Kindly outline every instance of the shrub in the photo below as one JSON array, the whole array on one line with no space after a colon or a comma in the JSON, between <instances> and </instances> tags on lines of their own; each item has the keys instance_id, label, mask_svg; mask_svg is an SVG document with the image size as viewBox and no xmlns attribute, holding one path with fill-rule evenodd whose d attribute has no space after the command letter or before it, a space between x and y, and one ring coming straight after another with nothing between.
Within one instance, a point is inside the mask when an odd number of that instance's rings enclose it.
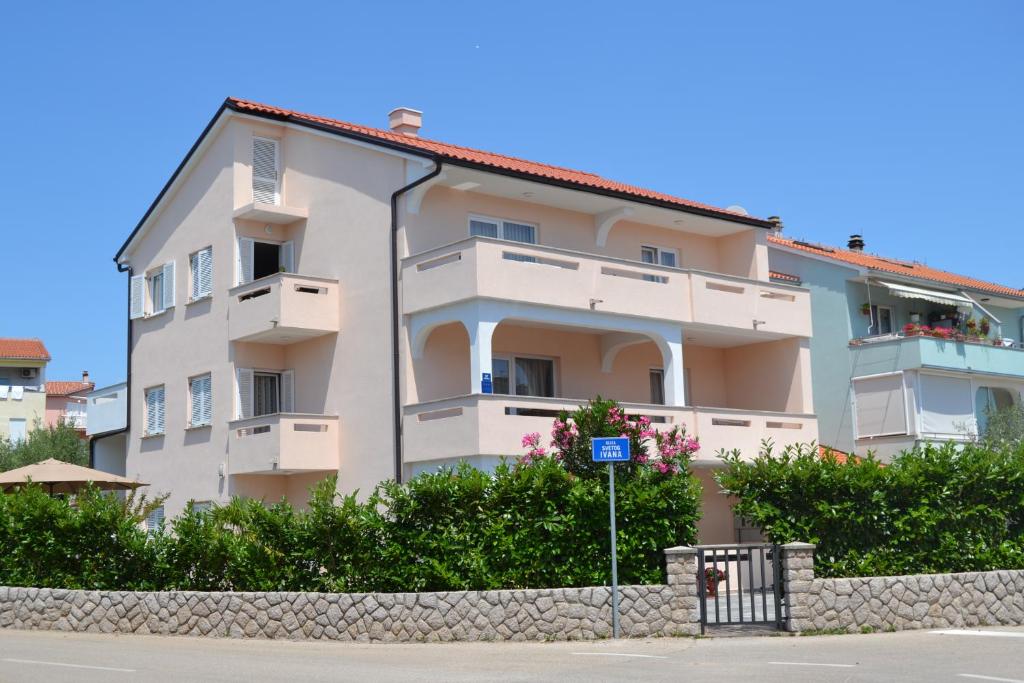
<instances>
[{"instance_id":1,"label":"shrub","mask_svg":"<svg viewBox=\"0 0 1024 683\"><path fill-rule=\"evenodd\" d=\"M877 575L1024 568L1024 448L989 449L975 444L960 446L949 444L906 451L885 466L872 457L840 459L830 455L819 457L817 447L790 448L776 455L768 448L752 461L745 462L735 452L724 457L726 468L716 476L723 488L738 499L734 512L751 520L774 542L806 541L816 543L816 572L823 576Z\"/></svg>"},{"instance_id":2,"label":"shrub","mask_svg":"<svg viewBox=\"0 0 1024 683\"><path fill-rule=\"evenodd\" d=\"M43 427L41 421L37 417L25 440L13 441L7 438L0 438L0 471L7 471L52 458L87 467L89 459L87 443L70 423L61 418L55 426Z\"/></svg>"}]
</instances>

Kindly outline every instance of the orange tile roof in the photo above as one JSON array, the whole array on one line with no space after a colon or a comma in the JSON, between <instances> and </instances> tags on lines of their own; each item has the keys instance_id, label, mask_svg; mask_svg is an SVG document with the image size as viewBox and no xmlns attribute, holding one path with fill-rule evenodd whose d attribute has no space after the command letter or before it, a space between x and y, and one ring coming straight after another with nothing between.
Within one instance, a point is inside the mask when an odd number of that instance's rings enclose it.
<instances>
[{"instance_id":1,"label":"orange tile roof","mask_svg":"<svg viewBox=\"0 0 1024 683\"><path fill-rule=\"evenodd\" d=\"M767 240L772 243L859 267L965 288L1020 298L1024 298L1024 289L1018 289L940 270L920 263L903 261L852 250L803 242L770 235Z\"/></svg>"},{"instance_id":2,"label":"orange tile roof","mask_svg":"<svg viewBox=\"0 0 1024 683\"><path fill-rule=\"evenodd\" d=\"M38 360L47 361L51 360L50 354L41 340L37 339L0 338L0 359L11 360Z\"/></svg>"},{"instance_id":3,"label":"orange tile roof","mask_svg":"<svg viewBox=\"0 0 1024 683\"><path fill-rule=\"evenodd\" d=\"M91 382L73 381L46 381L46 394L52 396L67 396L92 391L95 385Z\"/></svg>"},{"instance_id":4,"label":"orange tile roof","mask_svg":"<svg viewBox=\"0 0 1024 683\"><path fill-rule=\"evenodd\" d=\"M567 183L584 188L608 191L716 214L726 218L767 227L772 226L762 219L667 194L604 178L596 174L522 159L514 157L402 134L281 108L274 106L228 97L226 105L238 111L266 115L277 118L315 124L412 150L424 152L454 161L461 161L532 176L539 179Z\"/></svg>"}]
</instances>

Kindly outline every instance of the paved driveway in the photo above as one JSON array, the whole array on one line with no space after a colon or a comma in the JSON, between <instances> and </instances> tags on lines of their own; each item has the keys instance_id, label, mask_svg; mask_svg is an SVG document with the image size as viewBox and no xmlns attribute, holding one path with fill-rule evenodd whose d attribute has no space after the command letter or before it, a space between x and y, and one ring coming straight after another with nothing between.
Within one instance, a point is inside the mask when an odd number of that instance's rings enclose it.
<instances>
[{"instance_id":1,"label":"paved driveway","mask_svg":"<svg viewBox=\"0 0 1024 683\"><path fill-rule=\"evenodd\" d=\"M479 643L378 645L131 636L13 631L0 631L0 681L104 681L360 681L523 681L527 680L576 681L626 680L651 681L799 681L895 681L1024 683L1024 628L942 633L925 631L843 636L628 640L585 643Z\"/></svg>"}]
</instances>

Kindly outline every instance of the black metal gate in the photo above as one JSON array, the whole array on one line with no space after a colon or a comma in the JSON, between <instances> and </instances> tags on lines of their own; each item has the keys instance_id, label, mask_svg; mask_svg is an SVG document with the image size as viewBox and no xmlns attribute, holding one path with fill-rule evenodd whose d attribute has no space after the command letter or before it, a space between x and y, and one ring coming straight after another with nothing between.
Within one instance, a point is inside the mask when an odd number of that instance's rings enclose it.
<instances>
[{"instance_id":1,"label":"black metal gate","mask_svg":"<svg viewBox=\"0 0 1024 683\"><path fill-rule=\"evenodd\" d=\"M709 626L728 625L772 625L780 630L784 628L786 608L782 575L781 553L778 545L766 544L698 545L698 587L700 599L701 633Z\"/></svg>"}]
</instances>

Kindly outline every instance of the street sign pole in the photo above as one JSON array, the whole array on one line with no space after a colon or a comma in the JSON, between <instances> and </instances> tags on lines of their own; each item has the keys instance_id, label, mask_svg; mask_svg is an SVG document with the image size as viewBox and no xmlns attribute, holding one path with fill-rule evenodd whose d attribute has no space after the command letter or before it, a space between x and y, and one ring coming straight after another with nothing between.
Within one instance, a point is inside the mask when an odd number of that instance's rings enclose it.
<instances>
[{"instance_id":1,"label":"street sign pole","mask_svg":"<svg viewBox=\"0 0 1024 683\"><path fill-rule=\"evenodd\" d=\"M615 491L614 462L608 462L609 480L610 518L611 542L612 595L612 612L613 638L619 638L620 633L619 618L619 601L617 567L616 517L615 510Z\"/></svg>"},{"instance_id":2,"label":"street sign pole","mask_svg":"<svg viewBox=\"0 0 1024 683\"><path fill-rule=\"evenodd\" d=\"M611 546L612 600L612 629L614 638L618 638L620 634L618 581L617 570L617 554L614 465L617 462L628 462L630 458L630 446L628 437L596 437L591 439L592 449L592 460L596 463L607 463L609 476L609 503Z\"/></svg>"}]
</instances>

